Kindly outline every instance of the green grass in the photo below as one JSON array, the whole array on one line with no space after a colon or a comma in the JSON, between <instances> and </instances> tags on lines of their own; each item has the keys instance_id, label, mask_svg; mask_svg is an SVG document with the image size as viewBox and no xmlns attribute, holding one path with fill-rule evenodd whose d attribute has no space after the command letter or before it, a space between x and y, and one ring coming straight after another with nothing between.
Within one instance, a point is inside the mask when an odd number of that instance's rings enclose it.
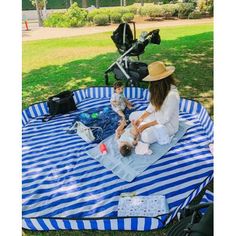
<instances>
[{"instance_id":1,"label":"green grass","mask_svg":"<svg viewBox=\"0 0 236 236\"><path fill-rule=\"evenodd\" d=\"M104 72L111 63L117 59L118 55L115 46L110 38L111 32L93 35L58 39L43 40L23 42L23 77L22 88L23 108L40 101L45 100L50 96L67 89L74 89L83 88L89 86L104 85ZM179 89L182 96L191 98L196 97L212 97L213 91L213 24L205 24L203 25L181 26L161 28L160 32L162 39L161 45L148 45L145 52L141 57L141 61L148 63L158 60L164 61L167 65L176 65L176 70L175 74L179 82ZM212 106L212 101L209 105Z\"/></svg>"},{"instance_id":2,"label":"green grass","mask_svg":"<svg viewBox=\"0 0 236 236\"><path fill-rule=\"evenodd\" d=\"M114 44L110 38L111 32L87 36L83 36L70 38L43 40L23 42L23 68L22 97L23 108L40 101L45 100L51 95L67 89L76 89L91 86L97 86L104 85L103 73L111 63L116 60L118 56ZM176 70L175 74L179 81L178 88L182 96L199 100L206 106L212 115L213 113L212 107L213 85L213 24L205 24L203 25L183 26L169 27L161 28L160 32L162 39L161 45L148 45L145 52L141 57L141 61L148 63L158 60L164 61L167 65L176 65ZM147 236L165 236L169 226L166 229L149 232L130 232L76 231L65 231L35 232L24 230L23 235L28 236L32 235L43 236L84 236L88 235L99 236Z\"/></svg>"}]
</instances>

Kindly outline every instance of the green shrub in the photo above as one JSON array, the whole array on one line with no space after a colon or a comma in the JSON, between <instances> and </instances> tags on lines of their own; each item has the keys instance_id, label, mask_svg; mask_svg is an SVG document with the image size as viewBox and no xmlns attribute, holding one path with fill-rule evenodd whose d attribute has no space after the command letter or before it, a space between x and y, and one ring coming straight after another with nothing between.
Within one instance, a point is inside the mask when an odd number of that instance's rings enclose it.
<instances>
[{"instance_id":1,"label":"green shrub","mask_svg":"<svg viewBox=\"0 0 236 236\"><path fill-rule=\"evenodd\" d=\"M193 3L179 3L178 17L182 19L183 18L187 18L189 14L193 11L194 11L195 8Z\"/></svg>"},{"instance_id":2,"label":"green shrub","mask_svg":"<svg viewBox=\"0 0 236 236\"><path fill-rule=\"evenodd\" d=\"M99 14L99 9L95 9L95 10L90 11L87 16L87 20L91 22L93 22L94 17Z\"/></svg>"},{"instance_id":3,"label":"green shrub","mask_svg":"<svg viewBox=\"0 0 236 236\"><path fill-rule=\"evenodd\" d=\"M134 4L126 7L127 8L129 13L133 13L135 16L138 12L139 6Z\"/></svg>"},{"instance_id":4,"label":"green shrub","mask_svg":"<svg viewBox=\"0 0 236 236\"><path fill-rule=\"evenodd\" d=\"M210 16L213 16L214 12L214 6L212 5L207 6L207 9L206 9Z\"/></svg>"},{"instance_id":5,"label":"green shrub","mask_svg":"<svg viewBox=\"0 0 236 236\"><path fill-rule=\"evenodd\" d=\"M207 4L206 0L198 0L197 5L198 8L200 12L205 12L207 8Z\"/></svg>"},{"instance_id":6,"label":"green shrub","mask_svg":"<svg viewBox=\"0 0 236 236\"><path fill-rule=\"evenodd\" d=\"M47 18L48 19L45 19L43 23L45 27L70 27L70 24L67 17L66 18L65 13L54 13L50 14Z\"/></svg>"},{"instance_id":7,"label":"green shrub","mask_svg":"<svg viewBox=\"0 0 236 236\"><path fill-rule=\"evenodd\" d=\"M147 16L152 19L154 19L158 17L163 17L164 15L164 10L163 5L159 5L150 4L146 5L145 5L139 9L141 10L139 11L141 16Z\"/></svg>"},{"instance_id":8,"label":"green shrub","mask_svg":"<svg viewBox=\"0 0 236 236\"><path fill-rule=\"evenodd\" d=\"M122 16L122 20L125 22L129 22L133 20L134 18L134 14L132 13L126 13Z\"/></svg>"},{"instance_id":9,"label":"green shrub","mask_svg":"<svg viewBox=\"0 0 236 236\"><path fill-rule=\"evenodd\" d=\"M151 19L164 16L164 10L162 6L156 5L155 7L155 5L149 9L148 15Z\"/></svg>"},{"instance_id":10,"label":"green shrub","mask_svg":"<svg viewBox=\"0 0 236 236\"><path fill-rule=\"evenodd\" d=\"M198 19L202 17L202 15L200 11L194 10L196 11L191 12L188 17L190 19Z\"/></svg>"},{"instance_id":11,"label":"green shrub","mask_svg":"<svg viewBox=\"0 0 236 236\"><path fill-rule=\"evenodd\" d=\"M64 13L52 13L52 14L48 16L48 18L44 20L44 26L49 27L74 27L81 26L85 25L87 16L87 11L83 9L79 8L77 3L75 3Z\"/></svg>"},{"instance_id":12,"label":"green shrub","mask_svg":"<svg viewBox=\"0 0 236 236\"><path fill-rule=\"evenodd\" d=\"M82 26L85 25L88 12L87 11L83 9L78 6L77 2L76 2L71 5L71 6L66 12L65 14L68 19L69 19L70 25L70 26L74 27L78 26Z\"/></svg>"},{"instance_id":13,"label":"green shrub","mask_svg":"<svg viewBox=\"0 0 236 236\"><path fill-rule=\"evenodd\" d=\"M110 16L111 22L116 23L120 23L122 20L122 14L117 12L114 12L110 14Z\"/></svg>"},{"instance_id":14,"label":"green shrub","mask_svg":"<svg viewBox=\"0 0 236 236\"><path fill-rule=\"evenodd\" d=\"M111 14L116 13L118 13L122 15L126 13L129 13L129 8L127 7L115 7L111 8L111 13L110 11Z\"/></svg>"},{"instance_id":15,"label":"green shrub","mask_svg":"<svg viewBox=\"0 0 236 236\"><path fill-rule=\"evenodd\" d=\"M163 16L167 18L170 17L175 16L178 11L178 7L174 5L177 5L175 4L166 4L162 6L161 6L163 10Z\"/></svg>"},{"instance_id":16,"label":"green shrub","mask_svg":"<svg viewBox=\"0 0 236 236\"><path fill-rule=\"evenodd\" d=\"M148 4L150 5L145 5L139 9L139 14L142 16L148 16L148 14L154 6L153 4Z\"/></svg>"},{"instance_id":17,"label":"green shrub","mask_svg":"<svg viewBox=\"0 0 236 236\"><path fill-rule=\"evenodd\" d=\"M107 25L109 22L109 16L104 14L96 14L98 15L94 16L93 20L96 25Z\"/></svg>"}]
</instances>

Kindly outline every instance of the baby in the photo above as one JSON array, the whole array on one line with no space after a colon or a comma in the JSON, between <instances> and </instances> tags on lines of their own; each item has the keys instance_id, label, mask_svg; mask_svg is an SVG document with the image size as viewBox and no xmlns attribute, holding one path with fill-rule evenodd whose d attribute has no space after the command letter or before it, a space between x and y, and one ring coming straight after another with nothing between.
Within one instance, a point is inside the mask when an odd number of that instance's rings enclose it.
<instances>
[{"instance_id":1,"label":"baby","mask_svg":"<svg viewBox=\"0 0 236 236\"><path fill-rule=\"evenodd\" d=\"M126 124L125 120L122 120L120 123L119 127L116 130L116 139L117 139L121 155L125 157L130 155L133 147L138 143L139 137L138 127L136 126L134 121L130 122L132 123L132 126L125 129Z\"/></svg>"},{"instance_id":2,"label":"baby","mask_svg":"<svg viewBox=\"0 0 236 236\"><path fill-rule=\"evenodd\" d=\"M128 109L132 109L132 103L126 99L124 95L123 94L123 86L122 82L118 81L119 82L114 83L113 88L114 86L114 93L113 93L111 98L110 101L113 111L115 111L121 118L121 120L125 120L125 118L124 111L127 106Z\"/></svg>"}]
</instances>

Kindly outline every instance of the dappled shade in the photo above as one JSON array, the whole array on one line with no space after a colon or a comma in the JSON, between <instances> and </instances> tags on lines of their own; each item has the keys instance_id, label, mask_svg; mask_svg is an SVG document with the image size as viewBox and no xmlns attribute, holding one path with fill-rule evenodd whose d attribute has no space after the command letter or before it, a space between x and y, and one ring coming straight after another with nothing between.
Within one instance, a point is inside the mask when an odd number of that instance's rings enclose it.
<instances>
[{"instance_id":1,"label":"dappled shade","mask_svg":"<svg viewBox=\"0 0 236 236\"><path fill-rule=\"evenodd\" d=\"M172 40L163 40L160 46L152 45L146 48L146 52L141 57L141 61L148 63L158 60L164 61L168 65L176 65L176 70L175 74L179 82L179 89L182 96L192 98L201 96L206 97L212 96L213 80L213 31L182 37ZM92 86L98 86L105 85L104 80L104 72L110 64L111 62L116 60L118 56L118 53L104 53L89 59L80 59L61 65L51 65L37 69L32 70L27 73L23 73L23 108L35 102L44 101L50 96L64 90L82 88ZM146 83L141 86L146 86Z\"/></svg>"}]
</instances>

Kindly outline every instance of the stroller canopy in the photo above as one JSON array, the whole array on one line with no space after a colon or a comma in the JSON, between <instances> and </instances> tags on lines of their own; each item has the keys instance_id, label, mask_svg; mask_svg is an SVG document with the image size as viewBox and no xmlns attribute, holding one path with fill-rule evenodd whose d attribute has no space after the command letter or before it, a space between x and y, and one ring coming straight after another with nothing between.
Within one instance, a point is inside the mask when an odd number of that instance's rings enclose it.
<instances>
[{"instance_id":1,"label":"stroller canopy","mask_svg":"<svg viewBox=\"0 0 236 236\"><path fill-rule=\"evenodd\" d=\"M132 45L136 40L134 39L132 31L129 24L127 23L121 23L115 31L114 31L112 36L111 37L113 41L118 49L118 50L127 51Z\"/></svg>"}]
</instances>

